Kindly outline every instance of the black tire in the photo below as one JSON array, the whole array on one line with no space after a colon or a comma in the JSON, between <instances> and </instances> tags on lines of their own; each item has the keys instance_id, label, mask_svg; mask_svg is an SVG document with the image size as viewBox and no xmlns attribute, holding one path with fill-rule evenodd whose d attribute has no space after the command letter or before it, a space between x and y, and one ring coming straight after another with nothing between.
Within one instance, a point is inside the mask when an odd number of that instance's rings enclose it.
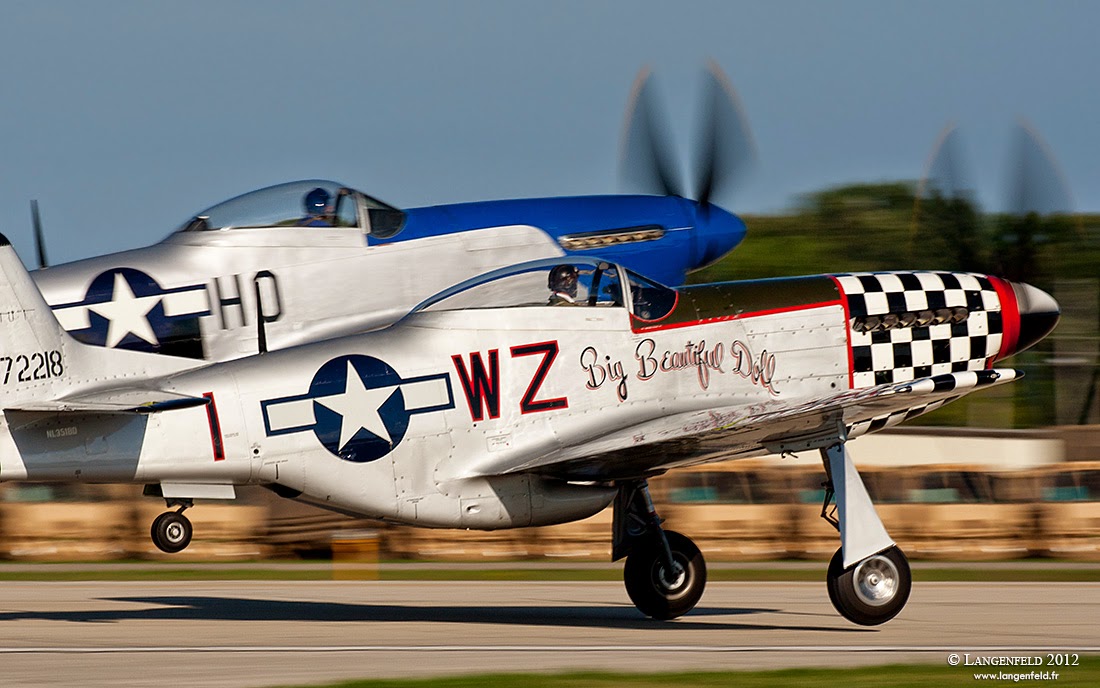
<instances>
[{"instance_id":1,"label":"black tire","mask_svg":"<svg viewBox=\"0 0 1100 688\"><path fill-rule=\"evenodd\" d=\"M176 512L165 512L156 518L151 527L151 536L154 543L161 551L168 553L176 553L186 548L191 541L193 532L192 524L185 516Z\"/></svg>"},{"instance_id":2,"label":"black tire","mask_svg":"<svg viewBox=\"0 0 1100 688\"><path fill-rule=\"evenodd\" d=\"M843 617L857 624L868 626L879 625L895 617L905 605L910 595L912 583L910 567L906 557L898 547L894 546L880 553L864 559L847 569L843 567L842 549L838 549L830 563L827 576L828 593L832 604Z\"/></svg>"},{"instance_id":3,"label":"black tire","mask_svg":"<svg viewBox=\"0 0 1100 688\"><path fill-rule=\"evenodd\" d=\"M652 542L638 547L628 555L624 568L624 580L629 597L640 611L650 617L661 620L673 619L685 614L694 608L703 594L706 582L706 568L703 556L692 540L674 531L664 531L674 560L684 571L671 583L665 580L665 566L659 543Z\"/></svg>"}]
</instances>

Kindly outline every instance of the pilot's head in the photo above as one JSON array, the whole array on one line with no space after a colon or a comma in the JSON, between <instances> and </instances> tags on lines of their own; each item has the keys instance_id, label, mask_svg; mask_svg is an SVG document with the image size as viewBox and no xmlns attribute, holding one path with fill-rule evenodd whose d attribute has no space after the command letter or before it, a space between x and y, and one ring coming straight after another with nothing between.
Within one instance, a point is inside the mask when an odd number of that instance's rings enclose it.
<instances>
[{"instance_id":1,"label":"pilot's head","mask_svg":"<svg viewBox=\"0 0 1100 688\"><path fill-rule=\"evenodd\" d=\"M327 214L327 210L331 196L325 189L318 187L307 193L304 199L304 205L306 214L310 216L318 216Z\"/></svg>"},{"instance_id":2,"label":"pilot's head","mask_svg":"<svg viewBox=\"0 0 1100 688\"><path fill-rule=\"evenodd\" d=\"M565 264L556 266L552 269L549 275L548 284L549 289L554 292L566 294L571 297L575 297L577 293L577 269L572 265Z\"/></svg>"}]
</instances>

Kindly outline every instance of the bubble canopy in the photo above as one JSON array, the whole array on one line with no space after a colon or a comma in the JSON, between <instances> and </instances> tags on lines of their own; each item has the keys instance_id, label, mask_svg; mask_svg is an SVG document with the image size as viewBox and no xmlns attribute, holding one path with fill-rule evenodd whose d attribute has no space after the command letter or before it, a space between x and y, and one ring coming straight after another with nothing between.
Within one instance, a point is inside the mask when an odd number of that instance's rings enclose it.
<instances>
[{"instance_id":1,"label":"bubble canopy","mask_svg":"<svg viewBox=\"0 0 1100 688\"><path fill-rule=\"evenodd\" d=\"M367 195L337 182L313 179L285 183L245 193L206 209L192 217L179 228L176 232L221 231L239 229L302 227L354 228L381 238L392 236L403 228L405 216L403 212Z\"/></svg>"},{"instance_id":2,"label":"bubble canopy","mask_svg":"<svg viewBox=\"0 0 1100 688\"><path fill-rule=\"evenodd\" d=\"M523 263L499 269L468 280L441 292L419 304L411 313L523 307L552 307L567 306L629 308L635 317L648 321L658 320L668 315L677 301L677 292L614 264L593 258L565 256Z\"/></svg>"}]
</instances>

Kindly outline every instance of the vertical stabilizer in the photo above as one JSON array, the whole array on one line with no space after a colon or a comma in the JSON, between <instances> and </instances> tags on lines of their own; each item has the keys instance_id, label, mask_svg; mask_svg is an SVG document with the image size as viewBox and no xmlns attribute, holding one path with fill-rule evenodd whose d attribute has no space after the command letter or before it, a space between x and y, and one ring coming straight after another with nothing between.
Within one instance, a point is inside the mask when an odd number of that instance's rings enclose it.
<instances>
[{"instance_id":1,"label":"vertical stabilizer","mask_svg":"<svg viewBox=\"0 0 1100 688\"><path fill-rule=\"evenodd\" d=\"M9 357L27 356L36 351L51 351L62 350L71 339L59 323L29 274L6 236L0 235L0 356ZM0 365L0 377L4 374L5 365ZM10 375L5 387L13 383ZM42 379L42 371L38 379Z\"/></svg>"},{"instance_id":2,"label":"vertical stabilizer","mask_svg":"<svg viewBox=\"0 0 1100 688\"><path fill-rule=\"evenodd\" d=\"M30 402L57 399L76 390L85 391L119 384L122 379L147 378L170 374L201 364L197 361L86 345L73 339L60 324L7 238L0 233L0 408L11 408Z\"/></svg>"}]
</instances>

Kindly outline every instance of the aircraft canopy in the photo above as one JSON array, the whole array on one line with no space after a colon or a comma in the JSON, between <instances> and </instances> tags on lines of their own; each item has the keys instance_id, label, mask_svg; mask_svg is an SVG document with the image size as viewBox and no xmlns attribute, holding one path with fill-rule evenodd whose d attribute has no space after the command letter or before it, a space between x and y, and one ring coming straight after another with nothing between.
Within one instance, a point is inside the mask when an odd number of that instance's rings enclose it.
<instances>
[{"instance_id":1,"label":"aircraft canopy","mask_svg":"<svg viewBox=\"0 0 1100 688\"><path fill-rule=\"evenodd\" d=\"M630 307L636 317L646 320L656 320L667 315L677 300L676 291L640 276L617 265L596 259L562 257L528 262L493 271L454 286L430 298L415 308L413 312L495 308L559 306L602 307ZM630 287L624 291L624 283Z\"/></svg>"},{"instance_id":2,"label":"aircraft canopy","mask_svg":"<svg viewBox=\"0 0 1100 688\"><path fill-rule=\"evenodd\" d=\"M399 210L360 192L333 181L319 180L303 180L268 187L240 195L204 210L187 221L177 231L181 232L216 231L246 228L303 227L328 227L357 228L380 238L386 238L398 233L404 224L405 214Z\"/></svg>"}]
</instances>

